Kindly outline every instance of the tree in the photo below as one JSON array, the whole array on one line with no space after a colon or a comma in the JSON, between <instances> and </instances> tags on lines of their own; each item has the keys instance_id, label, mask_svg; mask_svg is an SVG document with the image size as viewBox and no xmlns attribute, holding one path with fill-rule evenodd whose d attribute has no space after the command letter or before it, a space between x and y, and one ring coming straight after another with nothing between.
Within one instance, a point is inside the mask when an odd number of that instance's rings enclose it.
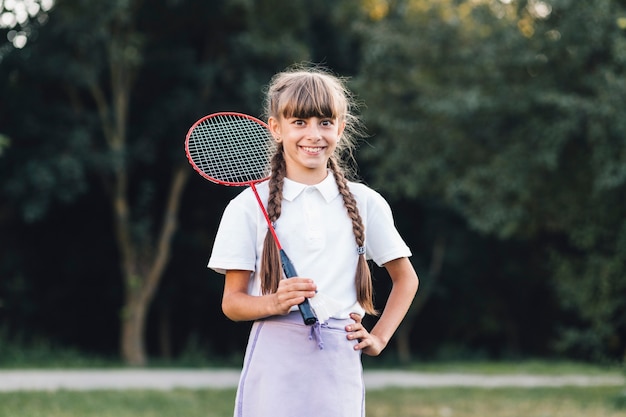
<instances>
[{"instance_id":1,"label":"tree","mask_svg":"<svg viewBox=\"0 0 626 417\"><path fill-rule=\"evenodd\" d=\"M3 96L14 105L0 110L0 117L14 143L0 167L4 181L2 190L26 222L44 221L50 210L59 206L70 207L98 186L110 208L112 227L123 286L123 305L120 312L120 354L127 363L140 366L146 362L145 330L148 312L169 260L184 188L192 171L185 160L182 145L187 128L198 118L214 111L233 109L254 114L259 114L262 87L274 72L296 62L349 57L338 44L329 49L317 48L317 28L324 24L335 27L322 12L307 13L303 2L225 2L159 1L147 3L140 0L95 3L85 0L60 2L49 12L49 20L22 49L13 49L5 54L1 66Z\"/></svg>"},{"instance_id":2,"label":"tree","mask_svg":"<svg viewBox=\"0 0 626 417\"><path fill-rule=\"evenodd\" d=\"M144 40L133 19L140 2L120 2L110 5L97 5L79 1L56 6L52 20L42 35L46 39L32 47L36 53L57 42L65 46L65 50L54 48L54 53L42 53L43 58L34 64L44 64L37 69L49 70L44 76L61 81L61 109L72 111L72 115L64 114L63 120L70 120L71 125L62 129L81 140L79 152L71 157L80 185L70 188L68 201L84 190L87 175L96 174L109 197L117 246L120 252L120 267L124 283L124 307L121 314L121 355L129 364L140 365L145 363L144 333L147 310L157 288L170 254L171 239L175 231L180 198L189 174L181 160L172 170L169 189L165 190L163 214L159 215L143 206L154 202L149 178L138 185L131 178L134 166L143 156L136 152L130 142L130 122L133 90L142 64ZM47 205L26 200L24 213L27 218L35 219L43 215ZM31 67L22 73L21 77L42 76ZM57 150L44 165L55 165L60 159ZM71 139L62 141L66 147L76 146ZM61 165L58 172L62 175L71 167ZM57 189L51 187L48 192L53 198L57 193ZM33 191L27 186L22 191L28 193ZM44 144L52 149L59 144ZM92 36L84 36L88 29ZM61 181L57 186L68 186ZM17 174L13 184L18 185ZM25 65L33 64L25 59ZM160 216L160 225L155 224ZM15 186L12 191L19 194ZM50 67L60 63L58 68Z\"/></svg>"},{"instance_id":3,"label":"tree","mask_svg":"<svg viewBox=\"0 0 626 417\"><path fill-rule=\"evenodd\" d=\"M624 224L623 212L626 183L626 140L624 107L618 104L626 91L624 81L624 31L618 20L625 10L618 1L604 2L536 1L484 2L454 1L433 3L411 0L397 4L377 26L365 35L368 46L359 78L363 98L377 112L367 112L368 123L377 130L372 149L364 149L364 156L373 162L375 178L398 196L439 199L463 215L475 230L507 240L523 238L550 256L551 270L548 276L571 317L557 347L583 356L624 355L624 305Z\"/></svg>"}]
</instances>

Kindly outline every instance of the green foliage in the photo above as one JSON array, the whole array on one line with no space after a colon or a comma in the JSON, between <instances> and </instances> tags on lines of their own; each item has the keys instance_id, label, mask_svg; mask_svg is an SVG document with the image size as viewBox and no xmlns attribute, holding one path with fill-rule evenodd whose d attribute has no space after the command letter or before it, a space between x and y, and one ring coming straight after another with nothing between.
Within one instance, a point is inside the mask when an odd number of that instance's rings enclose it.
<instances>
[{"instance_id":1,"label":"green foliage","mask_svg":"<svg viewBox=\"0 0 626 417\"><path fill-rule=\"evenodd\" d=\"M60 368L93 368L105 366L120 366L120 362L100 356L91 355L74 348L63 347L59 344L41 336L18 334L11 334L7 327L0 327L0 369Z\"/></svg>"},{"instance_id":2,"label":"green foliage","mask_svg":"<svg viewBox=\"0 0 626 417\"><path fill-rule=\"evenodd\" d=\"M10 140L7 136L0 134L0 155L1 157L4 152L4 149L10 146Z\"/></svg>"},{"instance_id":3,"label":"green foliage","mask_svg":"<svg viewBox=\"0 0 626 417\"><path fill-rule=\"evenodd\" d=\"M393 13L363 34L367 48L357 85L361 97L368 103L367 122L375 134L362 155L372 163L371 181L398 197L441 200L459 212L475 230L504 239L523 239L551 254L551 279L564 308L573 315L558 343L558 349L587 357L620 356L626 345L625 287L624 282L626 259L623 249L626 184L626 110L622 99L626 96L625 33L616 20L626 12L620 2L583 2L552 1L549 15L538 16L532 3L513 2L509 5L459 3L455 9L443 2L416 9L409 7L420 2L407 1L402 12Z\"/></svg>"},{"instance_id":4,"label":"green foliage","mask_svg":"<svg viewBox=\"0 0 626 417\"><path fill-rule=\"evenodd\" d=\"M134 1L95 4L86 0L71 0L55 6L37 41L7 55L0 69L4 82L0 87L3 98L13 106L2 110L3 128L14 140L12 162L2 171L6 195L20 204L23 217L30 221L41 220L55 203L70 204L92 187L93 175L106 182L121 164L131 167L131 186L138 188L139 206L133 216L136 221L154 225L154 210L140 209L157 204L168 169L152 169L161 159L168 164L185 162L180 144L188 127L201 116L216 111L233 110L260 114L262 87L275 72L295 62L330 59L330 54L345 57L344 50L315 50L318 26L327 14L320 9L311 17L304 2L277 3L272 1L252 2L242 1L199 5L190 1L141 3ZM114 127L127 122L111 108L102 108L102 101L118 102L109 88L110 82L128 77L130 89L130 120L121 132L128 132L129 144L122 149L112 148L106 142ZM138 232L145 233L146 226L138 223ZM161 24L161 16L167 16L167 25ZM27 143L31 146L28 153L23 152Z\"/></svg>"}]
</instances>

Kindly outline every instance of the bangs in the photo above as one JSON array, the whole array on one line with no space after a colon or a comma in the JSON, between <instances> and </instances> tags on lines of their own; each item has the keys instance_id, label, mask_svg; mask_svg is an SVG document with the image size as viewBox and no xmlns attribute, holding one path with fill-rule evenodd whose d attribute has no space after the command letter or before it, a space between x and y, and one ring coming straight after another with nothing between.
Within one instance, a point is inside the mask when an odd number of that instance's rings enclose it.
<instances>
[{"instance_id":1,"label":"bangs","mask_svg":"<svg viewBox=\"0 0 626 417\"><path fill-rule=\"evenodd\" d=\"M302 82L292 84L285 89L281 95L278 111L283 117L288 118L294 117L303 119L313 117L338 119L346 113L346 105L336 91L319 77L312 76L304 77Z\"/></svg>"}]
</instances>

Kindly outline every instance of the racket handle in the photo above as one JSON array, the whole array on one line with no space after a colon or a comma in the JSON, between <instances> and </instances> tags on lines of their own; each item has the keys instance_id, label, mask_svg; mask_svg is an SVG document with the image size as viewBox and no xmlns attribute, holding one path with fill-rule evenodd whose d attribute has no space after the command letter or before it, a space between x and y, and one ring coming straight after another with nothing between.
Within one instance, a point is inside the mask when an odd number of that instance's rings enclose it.
<instances>
[{"instance_id":1,"label":"racket handle","mask_svg":"<svg viewBox=\"0 0 626 417\"><path fill-rule=\"evenodd\" d=\"M317 322L317 318L314 313L309 301L308 298L305 298L304 302L298 305L298 307L302 316L303 320L306 325L312 325ZM298 275L296 271L294 266L283 249L280 249L281 264L286 277L290 278L294 277Z\"/></svg>"}]
</instances>

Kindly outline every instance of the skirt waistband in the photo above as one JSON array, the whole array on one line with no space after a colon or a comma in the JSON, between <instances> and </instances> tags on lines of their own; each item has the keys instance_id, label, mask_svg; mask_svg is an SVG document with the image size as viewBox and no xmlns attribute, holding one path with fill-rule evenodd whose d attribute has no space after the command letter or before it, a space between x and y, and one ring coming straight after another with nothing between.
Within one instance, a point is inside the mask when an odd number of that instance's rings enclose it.
<instances>
[{"instance_id":1,"label":"skirt waistband","mask_svg":"<svg viewBox=\"0 0 626 417\"><path fill-rule=\"evenodd\" d=\"M271 316L258 321L273 321L287 323L297 325L308 326L304 324L302 316L299 311L293 311L286 315L278 316ZM341 319L330 318L323 322L318 322L319 325L325 328L338 329L344 329L346 325L356 322L351 318Z\"/></svg>"},{"instance_id":2,"label":"skirt waistband","mask_svg":"<svg viewBox=\"0 0 626 417\"><path fill-rule=\"evenodd\" d=\"M321 323L319 321L312 325L308 325L304 324L302 316L299 311L295 311L283 316L272 316L258 321L283 323L303 327L310 327L310 332L308 336L309 341L315 339L321 351L324 347L324 342L322 336L322 329L345 330L346 325L354 323L354 319L340 319L330 318Z\"/></svg>"}]
</instances>

